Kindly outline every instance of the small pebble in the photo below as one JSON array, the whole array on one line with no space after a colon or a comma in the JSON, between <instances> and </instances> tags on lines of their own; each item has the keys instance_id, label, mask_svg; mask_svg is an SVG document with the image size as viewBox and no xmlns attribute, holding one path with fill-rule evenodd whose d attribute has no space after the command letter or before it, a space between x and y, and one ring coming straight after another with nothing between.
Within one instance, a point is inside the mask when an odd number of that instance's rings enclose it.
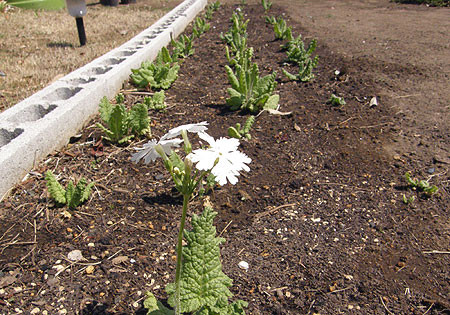
<instances>
[{"instance_id":1,"label":"small pebble","mask_svg":"<svg viewBox=\"0 0 450 315\"><path fill-rule=\"evenodd\" d=\"M91 242L90 244L89 242L87 246L93 248L91 247L95 247L95 244Z\"/></svg>"},{"instance_id":2,"label":"small pebble","mask_svg":"<svg viewBox=\"0 0 450 315\"><path fill-rule=\"evenodd\" d=\"M249 269L249 265L248 263L244 261L240 261L238 265L238 267L244 270L248 270Z\"/></svg>"},{"instance_id":3,"label":"small pebble","mask_svg":"<svg viewBox=\"0 0 450 315\"><path fill-rule=\"evenodd\" d=\"M15 287L14 290L16 293L22 292L23 291L22 287Z\"/></svg>"},{"instance_id":4,"label":"small pebble","mask_svg":"<svg viewBox=\"0 0 450 315\"><path fill-rule=\"evenodd\" d=\"M30 314L38 314L40 311L41 310L37 307L33 309L30 311Z\"/></svg>"},{"instance_id":5,"label":"small pebble","mask_svg":"<svg viewBox=\"0 0 450 315\"><path fill-rule=\"evenodd\" d=\"M87 274L92 274L94 272L95 268L93 265L91 265L87 267L85 271Z\"/></svg>"},{"instance_id":6,"label":"small pebble","mask_svg":"<svg viewBox=\"0 0 450 315\"><path fill-rule=\"evenodd\" d=\"M108 221L107 224L108 225L113 225L113 222L112 221Z\"/></svg>"}]
</instances>

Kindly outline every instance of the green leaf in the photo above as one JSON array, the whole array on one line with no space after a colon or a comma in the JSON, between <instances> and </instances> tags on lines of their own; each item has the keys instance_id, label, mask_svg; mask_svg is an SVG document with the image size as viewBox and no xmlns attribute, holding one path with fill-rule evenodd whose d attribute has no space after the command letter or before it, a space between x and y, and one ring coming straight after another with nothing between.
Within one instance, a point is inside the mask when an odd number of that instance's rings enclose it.
<instances>
[{"instance_id":1,"label":"green leaf","mask_svg":"<svg viewBox=\"0 0 450 315\"><path fill-rule=\"evenodd\" d=\"M228 130L228 136L232 138L241 139L242 137L238 130L234 127L229 127Z\"/></svg>"},{"instance_id":2,"label":"green leaf","mask_svg":"<svg viewBox=\"0 0 450 315\"><path fill-rule=\"evenodd\" d=\"M75 188L73 182L71 181L70 180L66 188L66 192L65 194L66 198L66 202L70 209L71 207L72 209L72 200L75 192Z\"/></svg>"},{"instance_id":3,"label":"green leaf","mask_svg":"<svg viewBox=\"0 0 450 315\"><path fill-rule=\"evenodd\" d=\"M151 293L150 292L146 292L146 298L144 301L144 306L148 311L147 310L147 315L175 315L174 311L169 309L164 306L161 302L157 301L156 297Z\"/></svg>"},{"instance_id":4,"label":"green leaf","mask_svg":"<svg viewBox=\"0 0 450 315\"><path fill-rule=\"evenodd\" d=\"M193 215L192 220L192 231L185 231L185 237L187 244L182 250L183 262L181 272L181 280L180 284L181 292L180 296L181 300L181 313L197 311L204 307L215 307L219 301L225 302L232 294L228 288L232 283L231 279L222 272L222 267L220 259L220 250L219 246L225 239L215 237L216 233L216 229L213 224L213 220L217 213L212 210L212 208L206 207L201 216ZM175 306L175 285L172 283L165 288L170 296L168 301L171 306Z\"/></svg>"},{"instance_id":5,"label":"green leaf","mask_svg":"<svg viewBox=\"0 0 450 315\"><path fill-rule=\"evenodd\" d=\"M65 194L66 194L65 190L56 179L51 171L47 171L45 175L46 185L48 189L50 196L59 204L66 204L66 199Z\"/></svg>"},{"instance_id":6,"label":"green leaf","mask_svg":"<svg viewBox=\"0 0 450 315\"><path fill-rule=\"evenodd\" d=\"M100 118L105 122L109 121L113 110L113 106L109 101L107 97L106 96L101 99L99 106Z\"/></svg>"},{"instance_id":7,"label":"green leaf","mask_svg":"<svg viewBox=\"0 0 450 315\"><path fill-rule=\"evenodd\" d=\"M276 95L271 95L268 99L264 105L263 109L277 109L279 101L279 95L275 94Z\"/></svg>"},{"instance_id":8,"label":"green leaf","mask_svg":"<svg viewBox=\"0 0 450 315\"><path fill-rule=\"evenodd\" d=\"M121 105L116 105L113 109L110 119L107 123L109 128L113 135L113 141L117 141L122 140L123 136L127 134L127 126L128 114L124 105L120 104Z\"/></svg>"},{"instance_id":9,"label":"green leaf","mask_svg":"<svg viewBox=\"0 0 450 315\"><path fill-rule=\"evenodd\" d=\"M148 114L148 110L146 105L139 103L131 108L128 118L128 126L134 134L139 135L143 135L148 132L149 132L150 128L150 120Z\"/></svg>"},{"instance_id":10,"label":"green leaf","mask_svg":"<svg viewBox=\"0 0 450 315\"><path fill-rule=\"evenodd\" d=\"M7 0L7 4L25 9L40 10L38 9L47 10L58 10L63 8L66 6L64 0Z\"/></svg>"}]
</instances>

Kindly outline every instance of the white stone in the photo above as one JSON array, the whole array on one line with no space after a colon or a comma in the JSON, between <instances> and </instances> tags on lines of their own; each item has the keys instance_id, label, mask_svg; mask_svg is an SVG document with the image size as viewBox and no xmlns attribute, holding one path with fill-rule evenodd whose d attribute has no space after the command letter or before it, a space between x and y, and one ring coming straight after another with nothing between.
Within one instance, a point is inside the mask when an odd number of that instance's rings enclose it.
<instances>
[{"instance_id":1,"label":"white stone","mask_svg":"<svg viewBox=\"0 0 450 315\"><path fill-rule=\"evenodd\" d=\"M240 261L238 265L239 268L244 270L248 270L249 268L249 264L245 261Z\"/></svg>"}]
</instances>

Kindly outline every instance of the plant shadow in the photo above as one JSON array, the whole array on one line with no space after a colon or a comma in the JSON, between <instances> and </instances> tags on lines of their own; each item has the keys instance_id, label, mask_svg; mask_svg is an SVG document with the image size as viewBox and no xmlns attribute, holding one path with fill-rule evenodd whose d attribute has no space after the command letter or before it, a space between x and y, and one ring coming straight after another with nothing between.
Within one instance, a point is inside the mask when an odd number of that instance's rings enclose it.
<instances>
[{"instance_id":1,"label":"plant shadow","mask_svg":"<svg viewBox=\"0 0 450 315\"><path fill-rule=\"evenodd\" d=\"M152 205L181 205L183 204L183 200L181 195L177 195L165 193L164 193L152 196L143 196L142 199L145 203ZM171 193L176 193L176 191L174 192Z\"/></svg>"}]
</instances>

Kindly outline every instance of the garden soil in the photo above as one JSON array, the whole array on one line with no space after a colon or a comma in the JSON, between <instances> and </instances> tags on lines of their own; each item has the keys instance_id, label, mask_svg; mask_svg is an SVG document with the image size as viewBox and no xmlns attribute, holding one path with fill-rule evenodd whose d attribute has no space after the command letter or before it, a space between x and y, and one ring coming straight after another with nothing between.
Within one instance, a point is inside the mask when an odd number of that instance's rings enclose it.
<instances>
[{"instance_id":1,"label":"garden soil","mask_svg":"<svg viewBox=\"0 0 450 315\"><path fill-rule=\"evenodd\" d=\"M448 9L396 4L383 1L346 1L277 1L268 14L286 18L295 35L301 34L307 44L316 37L319 60L313 80L305 83L288 81L282 74L282 67L294 73L296 67L285 65L285 54L276 40L271 26L265 23L262 6L251 2L242 7L248 19L248 42L255 50L255 61L264 75L276 70L282 115L264 112L257 116L249 141L242 140L240 149L252 159L250 172L241 174L238 184L217 187L208 195L218 215L216 219L217 231L226 241L221 247L224 272L232 279L234 298L248 301L247 314L450 314L449 235L449 100ZM142 139L125 146L116 146L102 140L95 119L71 139L71 143L42 162L0 204L0 309L6 314L38 312L52 314L145 314L142 304L145 292L150 291L163 300L167 297L163 287L173 280L175 268L175 244L182 202L160 160L152 164L133 164L130 159L135 147L144 143ZM228 83L224 66L227 62L219 33L227 31L235 4L224 4L211 20L211 30L195 41L195 54L182 63L178 79L166 93L167 111L151 112L153 137L159 138L168 130L181 124L208 121L210 134L215 137L225 136L229 126L244 122L249 113L231 112L226 105ZM47 194L43 173L51 169L63 182L84 177L97 183L89 201L74 211L56 207ZM437 186L440 190L431 197L409 187L405 179L406 171ZM144 93L125 82L123 92L128 105L143 101ZM75 263L68 260L67 254L78 248L86 259ZM344 97L346 105L333 106L327 102L332 93ZM190 214L202 212L202 203L198 197L191 202ZM241 260L250 264L247 270L239 269ZM403 196L412 201L404 204ZM376 96L377 105L370 102Z\"/></svg>"}]
</instances>

